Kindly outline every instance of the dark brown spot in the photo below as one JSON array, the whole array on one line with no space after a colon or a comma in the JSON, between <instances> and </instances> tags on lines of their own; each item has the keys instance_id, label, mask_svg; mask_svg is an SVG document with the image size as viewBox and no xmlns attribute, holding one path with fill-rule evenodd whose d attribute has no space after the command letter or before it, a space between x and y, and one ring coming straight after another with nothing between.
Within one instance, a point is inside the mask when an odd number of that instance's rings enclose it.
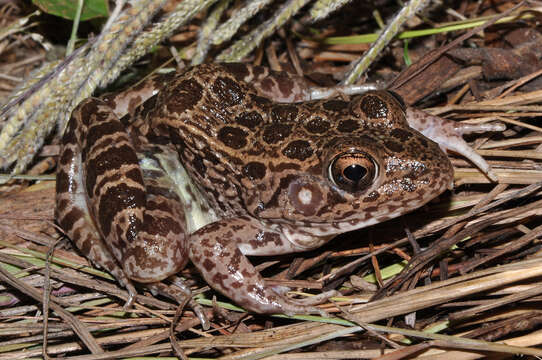
<instances>
[{"instance_id":1,"label":"dark brown spot","mask_svg":"<svg viewBox=\"0 0 542 360\"><path fill-rule=\"evenodd\" d=\"M108 121L106 122L98 123L88 128L86 135L85 133L86 145L87 147L91 147L101 138L110 135L120 133L125 133L124 129L120 122L116 121Z\"/></svg>"},{"instance_id":2,"label":"dark brown spot","mask_svg":"<svg viewBox=\"0 0 542 360\"><path fill-rule=\"evenodd\" d=\"M387 212L392 213L396 211L396 210L400 208L399 207L398 205L391 205L391 204L387 206Z\"/></svg>"},{"instance_id":3,"label":"dark brown spot","mask_svg":"<svg viewBox=\"0 0 542 360\"><path fill-rule=\"evenodd\" d=\"M348 102L340 100L329 100L323 103L323 105L324 109L332 111L339 111L343 110L348 107Z\"/></svg>"},{"instance_id":4,"label":"dark brown spot","mask_svg":"<svg viewBox=\"0 0 542 360\"><path fill-rule=\"evenodd\" d=\"M183 229L179 223L172 218L168 216L159 216L155 213L151 215L145 212L144 218L145 228L146 232L151 235L159 235L165 237L171 232L175 234L181 234L183 231ZM148 210L153 210L154 208L151 202ZM166 206L164 210L172 212L170 208ZM183 240L176 243L182 244ZM153 204L158 205L157 202Z\"/></svg>"},{"instance_id":5,"label":"dark brown spot","mask_svg":"<svg viewBox=\"0 0 542 360\"><path fill-rule=\"evenodd\" d=\"M71 162L72 159L74 155L73 151L70 148L64 147L60 158L60 164L65 165Z\"/></svg>"},{"instance_id":6,"label":"dark brown spot","mask_svg":"<svg viewBox=\"0 0 542 360\"><path fill-rule=\"evenodd\" d=\"M276 246L281 246L282 244L282 240L280 235L276 233L272 232L265 232L263 236L262 241L265 243L273 242Z\"/></svg>"},{"instance_id":7,"label":"dark brown spot","mask_svg":"<svg viewBox=\"0 0 542 360\"><path fill-rule=\"evenodd\" d=\"M412 134L412 133L406 130L398 128L396 128L391 131L390 135L398 140L402 142L405 142L411 138Z\"/></svg>"},{"instance_id":8,"label":"dark brown spot","mask_svg":"<svg viewBox=\"0 0 542 360\"><path fill-rule=\"evenodd\" d=\"M199 230L198 231L198 232L200 235L211 234L219 230L220 228L220 223L216 222L214 222L205 226Z\"/></svg>"},{"instance_id":9,"label":"dark brown spot","mask_svg":"<svg viewBox=\"0 0 542 360\"><path fill-rule=\"evenodd\" d=\"M56 192L57 194L61 193L65 193L69 191L70 187L70 180L66 172L62 171L58 171L56 178ZM73 183L72 187L77 184ZM76 189L72 190L75 191Z\"/></svg>"},{"instance_id":10,"label":"dark brown spot","mask_svg":"<svg viewBox=\"0 0 542 360\"><path fill-rule=\"evenodd\" d=\"M222 66L238 80L243 80L250 74L246 65L241 63L226 63L222 65Z\"/></svg>"},{"instance_id":11,"label":"dark brown spot","mask_svg":"<svg viewBox=\"0 0 542 360\"><path fill-rule=\"evenodd\" d=\"M260 66L255 66L251 68L255 77L258 77L266 73L267 69L266 67Z\"/></svg>"},{"instance_id":12,"label":"dark brown spot","mask_svg":"<svg viewBox=\"0 0 542 360\"><path fill-rule=\"evenodd\" d=\"M58 212L67 208L67 205L68 207L70 203L71 202L66 199L57 199L55 211L55 217L56 219L60 218L60 216Z\"/></svg>"},{"instance_id":13,"label":"dark brown spot","mask_svg":"<svg viewBox=\"0 0 542 360\"><path fill-rule=\"evenodd\" d=\"M89 235L85 240L78 243L78 247L82 254L86 256L90 256L91 252L95 245ZM77 231L77 236L74 235L75 238L80 238L80 236L81 236L79 231ZM114 268L114 267L115 266L111 267Z\"/></svg>"},{"instance_id":14,"label":"dark brown spot","mask_svg":"<svg viewBox=\"0 0 542 360\"><path fill-rule=\"evenodd\" d=\"M421 145L425 148L428 147L428 142L426 138L424 137L419 137L418 140Z\"/></svg>"},{"instance_id":15,"label":"dark brown spot","mask_svg":"<svg viewBox=\"0 0 542 360\"><path fill-rule=\"evenodd\" d=\"M101 229L104 235L107 236L111 230L114 218L120 213L127 209L142 208L145 203L145 193L141 190L137 188L131 187L124 183L121 183L117 185L110 187L100 199L98 214L98 221ZM125 232L134 236L138 233L137 229L140 225L140 222L136 218L130 219L130 225Z\"/></svg>"},{"instance_id":16,"label":"dark brown spot","mask_svg":"<svg viewBox=\"0 0 542 360\"><path fill-rule=\"evenodd\" d=\"M85 214L78 208L74 207L59 221L61 228L68 231L68 230L72 229L73 225L80 219L85 217L84 216ZM73 239L76 240L78 239Z\"/></svg>"},{"instance_id":17,"label":"dark brown spot","mask_svg":"<svg viewBox=\"0 0 542 360\"><path fill-rule=\"evenodd\" d=\"M280 104L274 106L271 111L271 117L273 121L278 122L294 122L298 114L298 107L294 105L286 104Z\"/></svg>"},{"instance_id":18,"label":"dark brown spot","mask_svg":"<svg viewBox=\"0 0 542 360\"><path fill-rule=\"evenodd\" d=\"M351 119L346 119L348 120L341 120L337 126L337 130L344 133L349 133L353 132L359 128L359 122L355 120Z\"/></svg>"},{"instance_id":19,"label":"dark brown spot","mask_svg":"<svg viewBox=\"0 0 542 360\"><path fill-rule=\"evenodd\" d=\"M280 235L276 233L267 231L262 233L260 232L257 237L249 241L249 243L253 249L258 249L258 248L267 246L269 243L273 243L277 247L283 245L282 240Z\"/></svg>"},{"instance_id":20,"label":"dark brown spot","mask_svg":"<svg viewBox=\"0 0 542 360\"><path fill-rule=\"evenodd\" d=\"M295 85L291 78L289 77L287 73L286 73L280 72L282 73L279 73L277 77L276 76L278 86L281 93L286 98L290 96L292 92Z\"/></svg>"},{"instance_id":21,"label":"dark brown spot","mask_svg":"<svg viewBox=\"0 0 542 360\"><path fill-rule=\"evenodd\" d=\"M297 163L291 163L282 161L277 164L278 165L269 164L270 170L275 173L280 172L282 172L286 170L299 170L301 166Z\"/></svg>"},{"instance_id":22,"label":"dark brown spot","mask_svg":"<svg viewBox=\"0 0 542 360\"><path fill-rule=\"evenodd\" d=\"M203 176L205 173L207 168L204 163L203 160L199 155L195 154L194 153L194 157L192 161L192 166L196 171L199 175Z\"/></svg>"},{"instance_id":23,"label":"dark brown spot","mask_svg":"<svg viewBox=\"0 0 542 360\"><path fill-rule=\"evenodd\" d=\"M279 142L283 140L289 136L291 132L291 124L270 124L265 126L263 134L263 139L266 143L270 144L274 144Z\"/></svg>"},{"instance_id":24,"label":"dark brown spot","mask_svg":"<svg viewBox=\"0 0 542 360\"><path fill-rule=\"evenodd\" d=\"M78 111L82 114L94 114L98 112L98 106L99 102L95 101L97 99L89 99L81 105L79 106Z\"/></svg>"},{"instance_id":25,"label":"dark brown spot","mask_svg":"<svg viewBox=\"0 0 542 360\"><path fill-rule=\"evenodd\" d=\"M212 86L212 90L217 99L222 106L228 107L240 104L244 97L245 93L239 85L239 83L230 78L226 77L218 77Z\"/></svg>"},{"instance_id":26,"label":"dark brown spot","mask_svg":"<svg viewBox=\"0 0 542 360\"><path fill-rule=\"evenodd\" d=\"M257 303L267 303L271 302L272 303L270 298L266 296L265 292L260 286L254 285L248 285L246 290L247 290L250 295L254 300L253 301Z\"/></svg>"},{"instance_id":27,"label":"dark brown spot","mask_svg":"<svg viewBox=\"0 0 542 360\"><path fill-rule=\"evenodd\" d=\"M239 271L241 262L244 257L240 250L236 248L234 252L230 258L227 267L231 275Z\"/></svg>"},{"instance_id":28,"label":"dark brown spot","mask_svg":"<svg viewBox=\"0 0 542 360\"><path fill-rule=\"evenodd\" d=\"M109 170L118 170L123 165L128 165L132 164L137 166L138 160L132 148L126 144L119 147L111 147L100 153L95 157L89 160L86 169L86 181L87 194L92 196L97 177ZM143 182L141 177L136 181L142 184Z\"/></svg>"},{"instance_id":29,"label":"dark brown spot","mask_svg":"<svg viewBox=\"0 0 542 360\"><path fill-rule=\"evenodd\" d=\"M156 108L157 98L159 98L155 95L146 100L141 106L137 108L137 115L142 117L146 117L148 113L149 113Z\"/></svg>"},{"instance_id":30,"label":"dark brown spot","mask_svg":"<svg viewBox=\"0 0 542 360\"><path fill-rule=\"evenodd\" d=\"M260 82L261 86L261 89L266 92L271 92L273 88L274 83L272 79L268 77L266 77Z\"/></svg>"},{"instance_id":31,"label":"dark brown spot","mask_svg":"<svg viewBox=\"0 0 542 360\"><path fill-rule=\"evenodd\" d=\"M228 287L224 282L225 279L226 281L229 277L229 276L225 274L223 275L217 272L217 273L213 275L212 279L212 283L220 289L228 289Z\"/></svg>"},{"instance_id":32,"label":"dark brown spot","mask_svg":"<svg viewBox=\"0 0 542 360\"><path fill-rule=\"evenodd\" d=\"M371 193L367 194L367 195L363 200L363 202L368 203L376 201L380 196L379 192L373 191Z\"/></svg>"},{"instance_id":33,"label":"dark brown spot","mask_svg":"<svg viewBox=\"0 0 542 360\"><path fill-rule=\"evenodd\" d=\"M265 176L266 172L266 167L264 164L257 162L251 162L249 163L243 167L243 174L251 180L257 180L261 179Z\"/></svg>"},{"instance_id":34,"label":"dark brown spot","mask_svg":"<svg viewBox=\"0 0 542 360\"><path fill-rule=\"evenodd\" d=\"M196 81L192 79L184 80L178 83L175 88L170 91L162 92L169 95L168 98L163 100L163 103L166 104L168 111L180 114L187 110L191 110L201 100L203 87Z\"/></svg>"},{"instance_id":35,"label":"dark brown spot","mask_svg":"<svg viewBox=\"0 0 542 360\"><path fill-rule=\"evenodd\" d=\"M308 131L312 133L319 134L325 133L325 132L329 130L330 124L328 121L318 116L312 119L308 122L307 122L305 126L307 130Z\"/></svg>"},{"instance_id":36,"label":"dark brown spot","mask_svg":"<svg viewBox=\"0 0 542 360\"><path fill-rule=\"evenodd\" d=\"M343 203L347 203L347 201L340 193L335 190L331 190L327 195L327 204L332 206Z\"/></svg>"},{"instance_id":37,"label":"dark brown spot","mask_svg":"<svg viewBox=\"0 0 542 360\"><path fill-rule=\"evenodd\" d=\"M404 151L404 146L399 142L389 139L384 142L384 143L387 149L388 148L391 152L398 153Z\"/></svg>"},{"instance_id":38,"label":"dark brown spot","mask_svg":"<svg viewBox=\"0 0 542 360\"><path fill-rule=\"evenodd\" d=\"M290 142L282 152L286 156L289 158L298 160L303 161L312 156L313 150L309 142L304 140L296 140L291 142Z\"/></svg>"},{"instance_id":39,"label":"dark brown spot","mask_svg":"<svg viewBox=\"0 0 542 360\"><path fill-rule=\"evenodd\" d=\"M389 112L388 108L386 104L380 97L372 95L367 95L363 97L360 105L361 109L366 115L369 118L378 119L387 117Z\"/></svg>"},{"instance_id":40,"label":"dark brown spot","mask_svg":"<svg viewBox=\"0 0 542 360\"><path fill-rule=\"evenodd\" d=\"M290 183L296 179L296 175L291 174L287 174L287 175L280 178L279 185L275 190L269 201L264 205L264 208L275 208L279 206L278 201L284 189L288 187Z\"/></svg>"},{"instance_id":41,"label":"dark brown spot","mask_svg":"<svg viewBox=\"0 0 542 360\"><path fill-rule=\"evenodd\" d=\"M134 181L135 182L140 182L142 178L141 172L139 167L136 167L126 172L126 177Z\"/></svg>"},{"instance_id":42,"label":"dark brown spot","mask_svg":"<svg viewBox=\"0 0 542 360\"><path fill-rule=\"evenodd\" d=\"M238 124L246 127L250 129L253 129L259 125L263 120L262 116L257 112L255 111L251 111L249 112L244 112L237 116L235 120Z\"/></svg>"},{"instance_id":43,"label":"dark brown spot","mask_svg":"<svg viewBox=\"0 0 542 360\"><path fill-rule=\"evenodd\" d=\"M250 96L251 100L251 103L255 104L256 106L263 107L270 104L272 102L270 99L260 96L252 94Z\"/></svg>"},{"instance_id":44,"label":"dark brown spot","mask_svg":"<svg viewBox=\"0 0 542 360\"><path fill-rule=\"evenodd\" d=\"M209 273L216 267L215 263L207 258L200 264L202 265L206 272L207 271Z\"/></svg>"},{"instance_id":45,"label":"dark brown spot","mask_svg":"<svg viewBox=\"0 0 542 360\"><path fill-rule=\"evenodd\" d=\"M378 207L376 206L365 207L365 212L369 214L372 213L376 212L378 211Z\"/></svg>"},{"instance_id":46,"label":"dark brown spot","mask_svg":"<svg viewBox=\"0 0 542 360\"><path fill-rule=\"evenodd\" d=\"M141 104L143 99L142 100L141 96L134 96L130 98L128 106L128 112L131 113Z\"/></svg>"},{"instance_id":47,"label":"dark brown spot","mask_svg":"<svg viewBox=\"0 0 542 360\"><path fill-rule=\"evenodd\" d=\"M249 136L247 132L240 128L229 126L225 126L218 131L218 139L227 146L234 149L240 149L247 145L247 141L246 137Z\"/></svg>"}]
</instances>

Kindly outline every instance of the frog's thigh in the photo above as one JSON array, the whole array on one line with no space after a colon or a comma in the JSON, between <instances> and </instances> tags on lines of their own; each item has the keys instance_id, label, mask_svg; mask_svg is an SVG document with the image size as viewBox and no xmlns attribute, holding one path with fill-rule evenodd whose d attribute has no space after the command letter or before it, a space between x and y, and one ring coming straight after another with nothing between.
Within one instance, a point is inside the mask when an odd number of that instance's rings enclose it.
<instances>
[{"instance_id":1,"label":"frog's thigh","mask_svg":"<svg viewBox=\"0 0 542 360\"><path fill-rule=\"evenodd\" d=\"M88 99L82 105L75 109L63 137L57 173L55 217L60 226L71 239L79 250L94 263L109 271L120 283L128 289L131 298L135 297L136 291L132 284L107 247L93 221L86 202L85 188L82 179L81 152L77 141L76 130L81 125L81 108L87 103L93 103L94 99Z\"/></svg>"},{"instance_id":2,"label":"frog's thigh","mask_svg":"<svg viewBox=\"0 0 542 360\"><path fill-rule=\"evenodd\" d=\"M132 142L132 138L118 118L104 102L96 99L90 104L81 108L82 119L76 129L76 136L84 161L83 179L89 204L94 221L111 252L131 279L141 282L151 282L160 280L178 271L187 261L187 249L184 232L184 212L177 195L170 190L171 183L161 168L142 170L139 163L138 154Z\"/></svg>"},{"instance_id":3,"label":"frog's thigh","mask_svg":"<svg viewBox=\"0 0 542 360\"><path fill-rule=\"evenodd\" d=\"M261 313L284 313L289 314L324 313L319 309L288 298L276 291L272 287L265 284L264 280L238 247L239 244L254 243L262 243L262 237L268 236L272 237L279 236L275 233L266 235L248 220L239 218L235 219L223 219L205 226L191 235L190 242L190 259L200 271L207 283L250 311ZM332 293L322 297L319 301L325 301Z\"/></svg>"}]
</instances>

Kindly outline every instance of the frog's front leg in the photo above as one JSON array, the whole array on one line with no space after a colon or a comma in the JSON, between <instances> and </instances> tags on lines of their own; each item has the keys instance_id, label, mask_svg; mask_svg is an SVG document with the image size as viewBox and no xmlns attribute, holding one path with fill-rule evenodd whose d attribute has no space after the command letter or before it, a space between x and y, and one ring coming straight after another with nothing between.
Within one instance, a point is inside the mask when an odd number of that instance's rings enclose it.
<instances>
[{"instance_id":1,"label":"frog's front leg","mask_svg":"<svg viewBox=\"0 0 542 360\"><path fill-rule=\"evenodd\" d=\"M269 230L263 230L248 218L237 218L233 219L223 219L207 225L191 235L189 254L191 260L200 271L207 283L248 310L259 313L284 313L289 315L314 313L326 316L325 311L313 306L339 294L335 291L329 291L315 297L304 300L295 300L282 295L279 290L267 285L259 273L249 261L243 252L262 255L262 254L292 252L292 246L282 234Z\"/></svg>"},{"instance_id":2,"label":"frog's front leg","mask_svg":"<svg viewBox=\"0 0 542 360\"><path fill-rule=\"evenodd\" d=\"M432 115L424 111L416 109L412 107L407 107L406 112L406 117L410 126L419 131L425 136L438 143L440 147L446 150L451 150L464 156L474 163L483 172L493 181L498 181L497 177L491 170L490 166L467 142L463 140L462 135L474 133L480 133L496 131L504 131L506 127L501 123L470 124L453 121Z\"/></svg>"}]
</instances>

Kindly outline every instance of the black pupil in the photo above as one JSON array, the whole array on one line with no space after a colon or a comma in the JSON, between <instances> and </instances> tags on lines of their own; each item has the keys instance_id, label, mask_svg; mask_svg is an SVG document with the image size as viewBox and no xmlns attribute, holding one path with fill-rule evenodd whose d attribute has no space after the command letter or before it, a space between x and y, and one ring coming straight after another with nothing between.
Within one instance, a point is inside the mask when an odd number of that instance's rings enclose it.
<instances>
[{"instance_id":1,"label":"black pupil","mask_svg":"<svg viewBox=\"0 0 542 360\"><path fill-rule=\"evenodd\" d=\"M351 181L355 183L359 182L367 173L367 169L364 167L356 164L352 164L344 169L343 173L346 178Z\"/></svg>"}]
</instances>

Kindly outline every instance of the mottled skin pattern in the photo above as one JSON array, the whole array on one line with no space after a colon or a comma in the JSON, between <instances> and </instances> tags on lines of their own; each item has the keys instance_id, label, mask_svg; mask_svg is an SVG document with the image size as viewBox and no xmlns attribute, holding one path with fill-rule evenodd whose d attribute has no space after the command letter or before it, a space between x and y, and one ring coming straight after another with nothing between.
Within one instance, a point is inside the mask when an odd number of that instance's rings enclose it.
<instances>
[{"instance_id":1,"label":"mottled skin pattern","mask_svg":"<svg viewBox=\"0 0 542 360\"><path fill-rule=\"evenodd\" d=\"M60 225L85 255L114 274L121 282L130 287L130 280L152 284L178 272L190 258L210 285L249 310L262 313L322 313L313 305L336 293L329 291L313 301L293 300L267 285L244 255L267 255L297 252L317 248L338 234L387 220L418 208L451 186L453 170L449 160L438 145L410 127L405 117L405 108L393 94L383 91L370 92L349 98L309 101L310 89L300 77L240 64L208 64L153 79L120 95L86 100L74 111L63 139L57 181L56 217Z\"/></svg>"}]
</instances>

